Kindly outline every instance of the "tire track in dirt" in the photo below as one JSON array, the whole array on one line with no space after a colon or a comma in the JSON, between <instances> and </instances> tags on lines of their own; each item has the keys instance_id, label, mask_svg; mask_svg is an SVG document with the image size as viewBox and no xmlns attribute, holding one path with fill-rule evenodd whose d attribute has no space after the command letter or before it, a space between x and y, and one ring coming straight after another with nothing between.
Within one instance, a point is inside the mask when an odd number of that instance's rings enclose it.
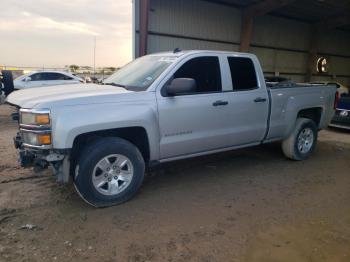
<instances>
[{"instance_id":1,"label":"tire track in dirt","mask_svg":"<svg viewBox=\"0 0 350 262\"><path fill-rule=\"evenodd\" d=\"M32 175L34 176L21 177L0 181L0 184L5 184L15 182L26 180L36 179L43 178L48 178L50 177L45 177L41 175Z\"/></svg>"}]
</instances>

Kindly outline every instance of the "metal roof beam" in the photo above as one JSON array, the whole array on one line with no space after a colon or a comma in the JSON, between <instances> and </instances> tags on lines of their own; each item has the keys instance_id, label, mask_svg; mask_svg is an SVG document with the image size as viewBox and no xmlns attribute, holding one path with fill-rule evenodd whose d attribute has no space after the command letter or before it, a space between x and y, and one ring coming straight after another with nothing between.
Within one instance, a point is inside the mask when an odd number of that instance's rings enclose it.
<instances>
[{"instance_id":1,"label":"metal roof beam","mask_svg":"<svg viewBox=\"0 0 350 262\"><path fill-rule=\"evenodd\" d=\"M327 30L337 28L343 26L350 25L350 15L342 15L340 16L328 18L325 20L318 22L314 25L318 30L322 30L327 29Z\"/></svg>"},{"instance_id":2,"label":"metal roof beam","mask_svg":"<svg viewBox=\"0 0 350 262\"><path fill-rule=\"evenodd\" d=\"M295 0L265 0L259 3L246 7L243 12L254 17L264 15L268 13L276 10L282 8L282 7L292 3L293 2L295 2Z\"/></svg>"}]
</instances>

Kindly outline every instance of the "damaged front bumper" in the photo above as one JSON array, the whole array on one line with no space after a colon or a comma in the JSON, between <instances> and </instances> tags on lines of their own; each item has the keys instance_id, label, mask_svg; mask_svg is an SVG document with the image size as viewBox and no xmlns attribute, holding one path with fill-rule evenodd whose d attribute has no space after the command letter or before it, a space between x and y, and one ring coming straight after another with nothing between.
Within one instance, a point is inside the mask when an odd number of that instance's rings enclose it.
<instances>
[{"instance_id":1,"label":"damaged front bumper","mask_svg":"<svg viewBox=\"0 0 350 262\"><path fill-rule=\"evenodd\" d=\"M65 183L69 182L70 178L70 171L69 150L56 150L30 146L24 143L23 138L19 131L14 138L14 144L15 148L19 151L19 162L22 167L26 168L33 167L35 172L51 167L55 176L57 177L57 181L61 183Z\"/></svg>"}]
</instances>

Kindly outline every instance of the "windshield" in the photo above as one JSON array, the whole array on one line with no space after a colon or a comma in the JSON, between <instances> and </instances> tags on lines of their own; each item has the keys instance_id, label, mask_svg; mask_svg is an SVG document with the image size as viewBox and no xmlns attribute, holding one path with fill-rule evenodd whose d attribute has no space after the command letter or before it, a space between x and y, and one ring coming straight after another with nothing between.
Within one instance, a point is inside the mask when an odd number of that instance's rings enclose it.
<instances>
[{"instance_id":1,"label":"windshield","mask_svg":"<svg viewBox=\"0 0 350 262\"><path fill-rule=\"evenodd\" d=\"M13 79L19 81L23 79L29 75L29 73L23 75L16 77L18 78Z\"/></svg>"},{"instance_id":2,"label":"windshield","mask_svg":"<svg viewBox=\"0 0 350 262\"><path fill-rule=\"evenodd\" d=\"M129 89L136 91L143 91L147 89L158 77L164 71L172 64L176 57L164 56L144 56L128 64L106 79L104 80L104 84L110 84L123 87Z\"/></svg>"}]
</instances>

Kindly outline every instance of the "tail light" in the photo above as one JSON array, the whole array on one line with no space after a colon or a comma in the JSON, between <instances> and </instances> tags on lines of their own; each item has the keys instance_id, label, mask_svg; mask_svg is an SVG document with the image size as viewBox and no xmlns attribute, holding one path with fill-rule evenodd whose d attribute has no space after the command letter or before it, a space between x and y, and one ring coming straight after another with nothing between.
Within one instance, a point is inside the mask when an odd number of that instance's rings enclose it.
<instances>
[{"instance_id":1,"label":"tail light","mask_svg":"<svg viewBox=\"0 0 350 262\"><path fill-rule=\"evenodd\" d=\"M336 109L339 101L339 93L337 90L335 94L334 105L334 109Z\"/></svg>"}]
</instances>

